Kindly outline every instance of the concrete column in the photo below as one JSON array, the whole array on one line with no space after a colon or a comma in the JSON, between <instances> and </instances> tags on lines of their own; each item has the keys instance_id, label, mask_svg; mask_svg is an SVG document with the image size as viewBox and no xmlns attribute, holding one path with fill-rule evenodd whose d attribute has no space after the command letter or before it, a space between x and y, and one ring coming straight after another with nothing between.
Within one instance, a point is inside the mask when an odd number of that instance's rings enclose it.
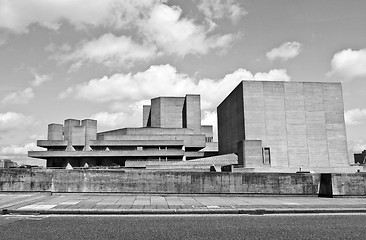
<instances>
[{"instance_id":1,"label":"concrete column","mask_svg":"<svg viewBox=\"0 0 366 240\"><path fill-rule=\"evenodd\" d=\"M143 105L143 127L151 127L151 105Z\"/></svg>"},{"instance_id":2,"label":"concrete column","mask_svg":"<svg viewBox=\"0 0 366 240\"><path fill-rule=\"evenodd\" d=\"M57 124L53 123L48 125L48 140L63 140L63 125L61 124Z\"/></svg>"},{"instance_id":3,"label":"concrete column","mask_svg":"<svg viewBox=\"0 0 366 240\"><path fill-rule=\"evenodd\" d=\"M81 125L85 127L85 145L83 151L92 151L91 147L90 146L90 141L92 140L96 140L97 138L97 121L92 119L84 119L83 121L82 119Z\"/></svg>"},{"instance_id":4,"label":"concrete column","mask_svg":"<svg viewBox=\"0 0 366 240\"><path fill-rule=\"evenodd\" d=\"M74 119L66 119L64 122L64 140L69 140L71 139L72 131L72 127L75 126L80 126L80 120Z\"/></svg>"},{"instance_id":5,"label":"concrete column","mask_svg":"<svg viewBox=\"0 0 366 240\"><path fill-rule=\"evenodd\" d=\"M185 100L184 107L183 112L184 110L183 117L183 127L193 129L195 133L200 133L201 129L201 114L200 99L200 95L186 95Z\"/></svg>"},{"instance_id":6,"label":"concrete column","mask_svg":"<svg viewBox=\"0 0 366 240\"><path fill-rule=\"evenodd\" d=\"M161 127L161 102L161 98L153 98L155 99L151 99L151 108L150 113L151 123L151 127Z\"/></svg>"},{"instance_id":7,"label":"concrete column","mask_svg":"<svg viewBox=\"0 0 366 240\"><path fill-rule=\"evenodd\" d=\"M78 126L80 126L80 120L74 119L66 119L64 122L64 140L67 140L68 142L68 144L66 150L69 151L75 151L75 150L72 145L72 132L73 127Z\"/></svg>"}]
</instances>

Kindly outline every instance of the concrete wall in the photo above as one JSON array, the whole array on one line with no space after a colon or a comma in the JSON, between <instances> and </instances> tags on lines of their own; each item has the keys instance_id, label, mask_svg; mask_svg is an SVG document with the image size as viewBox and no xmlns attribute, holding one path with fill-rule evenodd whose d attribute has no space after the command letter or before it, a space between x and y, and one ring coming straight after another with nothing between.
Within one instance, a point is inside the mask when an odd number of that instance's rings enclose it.
<instances>
[{"instance_id":1,"label":"concrete wall","mask_svg":"<svg viewBox=\"0 0 366 240\"><path fill-rule=\"evenodd\" d=\"M143 105L143 127L151 127L151 119L150 115L151 111L151 105Z\"/></svg>"},{"instance_id":2,"label":"concrete wall","mask_svg":"<svg viewBox=\"0 0 366 240\"><path fill-rule=\"evenodd\" d=\"M306 118L305 109L304 92L304 88L302 83L294 83L296 82L290 84L286 83L284 85L285 96L286 116L287 141L288 159L289 165L294 166L301 166L303 165L310 166L309 161L308 142L306 137L307 133Z\"/></svg>"},{"instance_id":3,"label":"concrete wall","mask_svg":"<svg viewBox=\"0 0 366 240\"><path fill-rule=\"evenodd\" d=\"M201 129L201 116L200 99L200 95L186 95L184 104L183 115L183 128L188 128L193 129L195 133L200 133Z\"/></svg>"},{"instance_id":4,"label":"concrete wall","mask_svg":"<svg viewBox=\"0 0 366 240\"><path fill-rule=\"evenodd\" d=\"M192 148L197 148L197 150L204 148L206 146L205 139L205 134L194 134L192 129L178 128L128 128L126 129L122 129L100 133L98 133L98 140L155 140L184 140L184 146Z\"/></svg>"},{"instance_id":5,"label":"concrete wall","mask_svg":"<svg viewBox=\"0 0 366 240\"><path fill-rule=\"evenodd\" d=\"M47 140L63 140L63 125L61 124L55 124L53 123L48 125L48 135Z\"/></svg>"},{"instance_id":6,"label":"concrete wall","mask_svg":"<svg viewBox=\"0 0 366 240\"><path fill-rule=\"evenodd\" d=\"M237 152L237 142L244 140L244 117L243 110L244 112L243 99L243 83L240 83L221 104L217 107L218 125L218 138L219 154L222 155L222 154L235 153Z\"/></svg>"},{"instance_id":7,"label":"concrete wall","mask_svg":"<svg viewBox=\"0 0 366 240\"><path fill-rule=\"evenodd\" d=\"M284 174L276 173L272 174L258 173L221 173L199 172L175 172L143 171L131 171L127 172L100 170L70 170L34 169L30 170L26 169L0 169L0 191L42 191L65 192L115 192L158 193L238 193L255 194L259 193L268 194L304 194L313 195L317 194L319 182L319 174Z\"/></svg>"},{"instance_id":8,"label":"concrete wall","mask_svg":"<svg viewBox=\"0 0 366 240\"><path fill-rule=\"evenodd\" d=\"M85 145L83 149L83 151L92 151L92 150L90 146L90 142L96 140L97 138L97 121L92 119L85 119L83 120L82 120L81 124L85 129Z\"/></svg>"},{"instance_id":9,"label":"concrete wall","mask_svg":"<svg viewBox=\"0 0 366 240\"><path fill-rule=\"evenodd\" d=\"M81 121L81 126L84 126L85 128L85 141L89 142L91 140L96 140L97 138L97 121L92 119L85 119Z\"/></svg>"},{"instance_id":10,"label":"concrete wall","mask_svg":"<svg viewBox=\"0 0 366 240\"><path fill-rule=\"evenodd\" d=\"M284 97L285 95L283 82L263 82L264 113L265 119L265 125L263 126L265 129L266 140L263 141L263 147L270 147L271 153L271 166L278 167L288 167L289 165L288 157L287 136L286 122L285 105ZM245 125L248 127L245 129L249 129L252 127ZM244 88L246 88L246 84L244 84ZM244 116L247 115L245 111ZM252 139L248 137L247 139ZM245 95L244 100L245 102Z\"/></svg>"},{"instance_id":11,"label":"concrete wall","mask_svg":"<svg viewBox=\"0 0 366 240\"><path fill-rule=\"evenodd\" d=\"M309 158L309 162L310 166L319 167L329 166L329 160L327 138L325 124L325 114L323 102L323 91L321 83L305 83L304 86L304 93L305 107L307 134L303 137L307 137L308 145Z\"/></svg>"},{"instance_id":12,"label":"concrete wall","mask_svg":"<svg viewBox=\"0 0 366 240\"><path fill-rule=\"evenodd\" d=\"M348 159L347 148L348 150L347 143L346 132L344 114L344 110L342 90L341 83L335 84L323 84L324 104L327 137L328 147L329 161L330 165L335 166L342 166L349 165L352 161Z\"/></svg>"},{"instance_id":13,"label":"concrete wall","mask_svg":"<svg viewBox=\"0 0 366 240\"><path fill-rule=\"evenodd\" d=\"M86 130L85 126L73 126L72 128L71 141L73 146L84 146L85 144L85 140Z\"/></svg>"},{"instance_id":14,"label":"concrete wall","mask_svg":"<svg viewBox=\"0 0 366 240\"><path fill-rule=\"evenodd\" d=\"M263 166L262 149L262 141L260 140L246 140L238 142L238 148L237 146L238 152L238 164L243 166L246 167L252 168L259 167Z\"/></svg>"},{"instance_id":15,"label":"concrete wall","mask_svg":"<svg viewBox=\"0 0 366 240\"><path fill-rule=\"evenodd\" d=\"M334 173L336 174L331 174L332 179L332 183L333 195L337 196L338 195L348 195L352 196L353 195L366 196L366 174L364 173L348 174Z\"/></svg>"},{"instance_id":16,"label":"concrete wall","mask_svg":"<svg viewBox=\"0 0 366 240\"><path fill-rule=\"evenodd\" d=\"M64 140L70 140L71 138L72 132L72 128L75 126L80 126L80 120L74 119L66 119L64 122Z\"/></svg>"},{"instance_id":17,"label":"concrete wall","mask_svg":"<svg viewBox=\"0 0 366 240\"><path fill-rule=\"evenodd\" d=\"M243 140L262 140L263 147L269 147L271 155L271 166L276 168L297 167L323 168L330 167L344 167L349 166L347 148L343 101L341 83L303 82L282 82L260 81L244 81L218 106L219 148L220 154L237 152L236 143ZM242 110L236 106L243 104Z\"/></svg>"},{"instance_id":18,"label":"concrete wall","mask_svg":"<svg viewBox=\"0 0 366 240\"><path fill-rule=\"evenodd\" d=\"M151 100L151 127L172 128L182 128L183 124L183 116L182 112L185 99L184 97L159 97Z\"/></svg>"},{"instance_id":19,"label":"concrete wall","mask_svg":"<svg viewBox=\"0 0 366 240\"><path fill-rule=\"evenodd\" d=\"M288 194L317 195L319 192L321 174L272 173L223 173L201 172L171 172L149 171L129 171L125 172L121 171L105 170L66 170L44 169L0 169L0 191L42 191L65 192L124 192L147 193L215 193L258 194ZM332 194L335 196L366 196L366 173L357 173L353 174L331 174Z\"/></svg>"}]
</instances>

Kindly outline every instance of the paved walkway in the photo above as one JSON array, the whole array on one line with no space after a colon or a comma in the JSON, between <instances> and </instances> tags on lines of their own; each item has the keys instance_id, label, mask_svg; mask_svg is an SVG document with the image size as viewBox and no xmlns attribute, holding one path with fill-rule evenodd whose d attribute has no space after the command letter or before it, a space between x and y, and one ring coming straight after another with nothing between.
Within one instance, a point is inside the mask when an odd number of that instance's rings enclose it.
<instances>
[{"instance_id":1,"label":"paved walkway","mask_svg":"<svg viewBox=\"0 0 366 240\"><path fill-rule=\"evenodd\" d=\"M232 196L226 195L222 196L200 195L142 195L120 194L65 193L20 193L0 193L0 209L3 214L11 213L14 214L84 214L165 214L190 213L194 214L211 213L222 213L235 214L244 213L253 214L276 213L309 213L328 212L332 213L337 212L366 212L366 197L336 198L321 198L314 196L309 197L279 196Z\"/></svg>"}]
</instances>

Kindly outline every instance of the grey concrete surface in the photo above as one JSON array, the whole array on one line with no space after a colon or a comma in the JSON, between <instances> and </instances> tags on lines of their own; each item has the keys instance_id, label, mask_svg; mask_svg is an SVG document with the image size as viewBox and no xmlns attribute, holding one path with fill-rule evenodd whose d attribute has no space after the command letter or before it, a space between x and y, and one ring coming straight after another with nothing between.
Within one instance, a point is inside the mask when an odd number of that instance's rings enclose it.
<instances>
[{"instance_id":1,"label":"grey concrete surface","mask_svg":"<svg viewBox=\"0 0 366 240\"><path fill-rule=\"evenodd\" d=\"M322 172L325 168L329 169L336 168L345 172L355 172L353 168L345 169L350 166L348 159L342 90L341 83L303 82L242 81L218 107L218 126L219 154L238 153L237 143L246 140L262 140L262 148L270 147L270 168L274 171L282 171L287 168L307 169L309 171ZM259 171L264 168L268 170L263 161L258 161L249 154L243 154L243 167L256 168L255 171ZM258 151L257 157L262 158L262 152Z\"/></svg>"},{"instance_id":2,"label":"grey concrete surface","mask_svg":"<svg viewBox=\"0 0 366 240\"><path fill-rule=\"evenodd\" d=\"M145 105L143 109L143 128L128 128L118 129L97 133L97 121L90 119L79 120L75 119L66 119L64 125L51 123L48 127L48 140L37 140L37 145L47 149L47 151L28 151L28 157L47 159L47 167L65 168L66 166L81 167L87 165L91 167L98 166L120 166L140 168L146 166L142 162L153 161L179 161L200 158L206 156L217 155L217 145L211 145L209 151L205 150L206 142L213 142L213 126L201 126L201 118L200 95L189 94L184 97L159 97L151 100L151 106ZM177 139L181 144L176 145Z\"/></svg>"},{"instance_id":3,"label":"grey concrete surface","mask_svg":"<svg viewBox=\"0 0 366 240\"><path fill-rule=\"evenodd\" d=\"M283 196L270 196L216 195L152 195L112 194L58 193L40 195L35 193L22 194L16 193L8 193L4 194L0 194L0 209L4 215L9 213L16 214L215 214L262 214L285 213L366 213L366 198L330 198Z\"/></svg>"}]
</instances>

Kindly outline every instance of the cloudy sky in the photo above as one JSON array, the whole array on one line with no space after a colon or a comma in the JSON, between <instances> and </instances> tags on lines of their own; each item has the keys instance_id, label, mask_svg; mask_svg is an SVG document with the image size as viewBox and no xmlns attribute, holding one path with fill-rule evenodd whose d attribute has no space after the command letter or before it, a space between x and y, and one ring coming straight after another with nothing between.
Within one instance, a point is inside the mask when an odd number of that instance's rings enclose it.
<instances>
[{"instance_id":1,"label":"cloudy sky","mask_svg":"<svg viewBox=\"0 0 366 240\"><path fill-rule=\"evenodd\" d=\"M201 93L203 123L216 125L216 107L242 79L263 80L342 82L347 129L348 145L351 152L366 149L366 1L362 0L214 0L139 0L0 0L0 158L24 159L28 149L35 149L36 139L44 139L47 134L47 123L61 123L68 118L97 118L99 130L127 127L139 127L142 123L142 104L146 104L150 98L160 96L183 96L187 93Z\"/></svg>"}]
</instances>

